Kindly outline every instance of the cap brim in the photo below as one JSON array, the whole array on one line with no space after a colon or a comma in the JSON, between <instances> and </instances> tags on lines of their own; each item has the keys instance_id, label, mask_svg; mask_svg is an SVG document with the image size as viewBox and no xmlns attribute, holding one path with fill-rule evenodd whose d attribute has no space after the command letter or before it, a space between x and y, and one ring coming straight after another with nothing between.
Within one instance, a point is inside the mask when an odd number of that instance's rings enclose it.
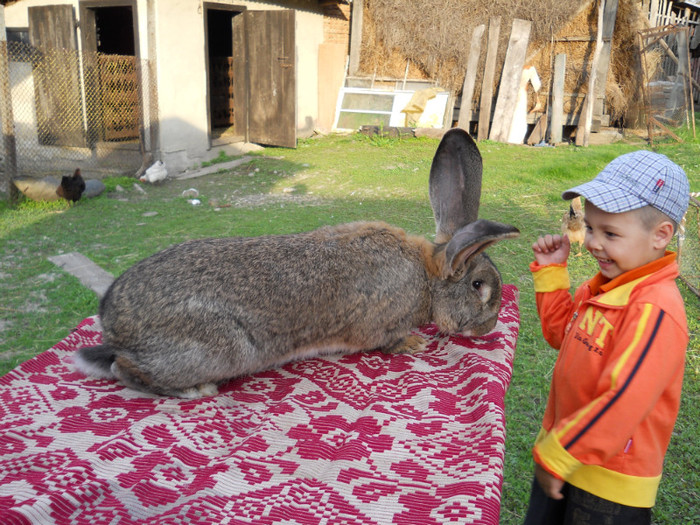
<instances>
[{"instance_id":1,"label":"cap brim","mask_svg":"<svg viewBox=\"0 0 700 525\"><path fill-rule=\"evenodd\" d=\"M601 210L610 213L621 213L643 207L648 204L639 198L629 194L628 192L607 183L602 183L595 179L570 189L562 193L562 199L569 200L581 196Z\"/></svg>"}]
</instances>

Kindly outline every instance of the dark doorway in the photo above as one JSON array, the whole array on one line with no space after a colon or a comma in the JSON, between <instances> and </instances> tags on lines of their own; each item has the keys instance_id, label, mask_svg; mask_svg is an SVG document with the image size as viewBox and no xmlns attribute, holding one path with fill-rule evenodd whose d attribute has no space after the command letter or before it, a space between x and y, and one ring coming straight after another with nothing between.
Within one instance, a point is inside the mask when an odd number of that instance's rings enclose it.
<instances>
[{"instance_id":1,"label":"dark doorway","mask_svg":"<svg viewBox=\"0 0 700 525\"><path fill-rule=\"evenodd\" d=\"M94 9L95 15L95 21L96 41L97 51L104 54L113 55L135 56L135 45L132 10L130 6L116 6L114 7L106 7Z\"/></svg>"},{"instance_id":2,"label":"dark doorway","mask_svg":"<svg viewBox=\"0 0 700 525\"><path fill-rule=\"evenodd\" d=\"M233 57L232 21L235 16L239 15L240 11L218 9L211 7L206 10L207 55L208 65L209 112L212 142L216 144L241 140L242 134L235 130L233 84L234 80L232 67Z\"/></svg>"}]
</instances>

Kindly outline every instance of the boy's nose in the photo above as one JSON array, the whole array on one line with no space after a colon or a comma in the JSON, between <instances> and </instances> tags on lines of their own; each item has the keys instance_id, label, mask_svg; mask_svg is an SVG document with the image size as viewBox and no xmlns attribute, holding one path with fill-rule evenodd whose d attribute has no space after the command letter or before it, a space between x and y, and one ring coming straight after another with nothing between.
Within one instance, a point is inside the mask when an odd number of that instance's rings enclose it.
<instances>
[{"instance_id":1,"label":"boy's nose","mask_svg":"<svg viewBox=\"0 0 700 525\"><path fill-rule=\"evenodd\" d=\"M599 250L601 246L599 241L595 235L591 233L586 233L584 240L584 245L588 251Z\"/></svg>"}]
</instances>

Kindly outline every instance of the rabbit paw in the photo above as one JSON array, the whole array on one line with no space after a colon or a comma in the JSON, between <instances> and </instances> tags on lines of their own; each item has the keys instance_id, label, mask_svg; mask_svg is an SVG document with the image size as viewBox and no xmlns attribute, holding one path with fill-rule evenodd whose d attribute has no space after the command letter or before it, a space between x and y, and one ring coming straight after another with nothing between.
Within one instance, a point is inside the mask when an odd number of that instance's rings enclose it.
<instances>
[{"instance_id":1,"label":"rabbit paw","mask_svg":"<svg viewBox=\"0 0 700 525\"><path fill-rule=\"evenodd\" d=\"M185 399L198 399L200 398L214 396L218 394L218 387L213 383L202 383L175 393L176 396Z\"/></svg>"},{"instance_id":2,"label":"rabbit paw","mask_svg":"<svg viewBox=\"0 0 700 525\"><path fill-rule=\"evenodd\" d=\"M416 335L409 335L393 346L382 350L385 354L394 354L405 353L413 355L425 349L427 342L422 336Z\"/></svg>"}]
</instances>

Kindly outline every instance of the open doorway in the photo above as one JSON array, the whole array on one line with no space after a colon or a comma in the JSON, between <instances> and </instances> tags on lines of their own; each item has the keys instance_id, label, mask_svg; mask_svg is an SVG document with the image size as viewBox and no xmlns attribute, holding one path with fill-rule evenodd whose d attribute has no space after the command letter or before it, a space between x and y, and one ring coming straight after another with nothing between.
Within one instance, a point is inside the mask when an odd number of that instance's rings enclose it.
<instances>
[{"instance_id":1,"label":"open doorway","mask_svg":"<svg viewBox=\"0 0 700 525\"><path fill-rule=\"evenodd\" d=\"M86 97L88 104L89 135L92 142L115 142L138 140L141 117L141 108L139 92L139 64L137 58L137 44L134 0L114 0L110 2L85 1L80 3L81 15L81 30L83 45L83 61L86 72Z\"/></svg>"},{"instance_id":2,"label":"open doorway","mask_svg":"<svg viewBox=\"0 0 700 525\"><path fill-rule=\"evenodd\" d=\"M244 140L244 135L242 131L236 129L234 115L234 93L232 21L234 17L240 14L241 10L228 9L218 4L205 4L206 12L206 27L209 117L212 145L217 145L240 141Z\"/></svg>"}]
</instances>

